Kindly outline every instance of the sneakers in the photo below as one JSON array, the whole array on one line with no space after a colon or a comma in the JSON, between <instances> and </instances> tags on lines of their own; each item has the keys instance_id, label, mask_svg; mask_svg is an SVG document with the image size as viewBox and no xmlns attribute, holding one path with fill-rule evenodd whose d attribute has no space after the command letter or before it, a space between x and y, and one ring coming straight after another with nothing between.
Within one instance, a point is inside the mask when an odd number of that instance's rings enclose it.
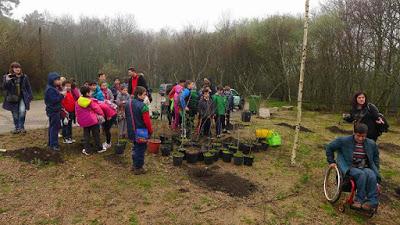
<instances>
[{"instance_id":1,"label":"sneakers","mask_svg":"<svg viewBox=\"0 0 400 225\"><path fill-rule=\"evenodd\" d=\"M221 135L217 135L217 138L221 138L223 136Z\"/></svg>"},{"instance_id":2,"label":"sneakers","mask_svg":"<svg viewBox=\"0 0 400 225\"><path fill-rule=\"evenodd\" d=\"M85 150L87 149L83 149L82 152L84 155L89 156L90 154Z\"/></svg>"},{"instance_id":3,"label":"sneakers","mask_svg":"<svg viewBox=\"0 0 400 225\"><path fill-rule=\"evenodd\" d=\"M65 144L72 144L72 142L73 144L72 139L64 139L63 142Z\"/></svg>"},{"instance_id":4,"label":"sneakers","mask_svg":"<svg viewBox=\"0 0 400 225\"><path fill-rule=\"evenodd\" d=\"M21 130L20 128L19 132L22 134L26 134L28 132L26 130L22 128Z\"/></svg>"},{"instance_id":5,"label":"sneakers","mask_svg":"<svg viewBox=\"0 0 400 225\"><path fill-rule=\"evenodd\" d=\"M107 151L107 147L106 149L103 145L103 148L100 150L96 152L98 153L102 153Z\"/></svg>"},{"instance_id":6,"label":"sneakers","mask_svg":"<svg viewBox=\"0 0 400 225\"><path fill-rule=\"evenodd\" d=\"M15 129L11 131L11 134L19 134L20 132L20 130L16 129Z\"/></svg>"},{"instance_id":7,"label":"sneakers","mask_svg":"<svg viewBox=\"0 0 400 225\"><path fill-rule=\"evenodd\" d=\"M112 146L111 143L109 144L105 142L104 144L103 142L103 146L102 144L103 149L107 149L111 147Z\"/></svg>"},{"instance_id":8,"label":"sneakers","mask_svg":"<svg viewBox=\"0 0 400 225\"><path fill-rule=\"evenodd\" d=\"M362 204L360 202L354 201L352 205L351 206L352 208L357 209L361 209L362 208Z\"/></svg>"},{"instance_id":9,"label":"sneakers","mask_svg":"<svg viewBox=\"0 0 400 225\"><path fill-rule=\"evenodd\" d=\"M49 149L52 151L58 151L56 152L60 151L60 148L58 147L50 147Z\"/></svg>"},{"instance_id":10,"label":"sneakers","mask_svg":"<svg viewBox=\"0 0 400 225\"><path fill-rule=\"evenodd\" d=\"M141 169L133 169L133 171L134 175L138 175L145 174L147 171L143 168L139 168Z\"/></svg>"},{"instance_id":11,"label":"sneakers","mask_svg":"<svg viewBox=\"0 0 400 225\"><path fill-rule=\"evenodd\" d=\"M367 202L367 203L362 204L362 209L366 211L371 211L376 209L376 206L373 205Z\"/></svg>"}]
</instances>

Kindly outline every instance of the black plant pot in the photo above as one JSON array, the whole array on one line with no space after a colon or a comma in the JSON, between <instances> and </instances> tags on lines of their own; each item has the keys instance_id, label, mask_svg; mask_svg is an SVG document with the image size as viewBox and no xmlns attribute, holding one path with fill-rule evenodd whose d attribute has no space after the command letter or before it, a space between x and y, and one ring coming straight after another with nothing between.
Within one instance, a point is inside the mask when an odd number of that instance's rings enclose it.
<instances>
[{"instance_id":1,"label":"black plant pot","mask_svg":"<svg viewBox=\"0 0 400 225\"><path fill-rule=\"evenodd\" d=\"M126 141L124 142L121 141L121 142L115 144L114 146L115 154L120 155L124 154L124 152L126 148L127 143Z\"/></svg>"},{"instance_id":2,"label":"black plant pot","mask_svg":"<svg viewBox=\"0 0 400 225\"><path fill-rule=\"evenodd\" d=\"M178 155L174 155L173 158L173 165L176 166L181 166L183 161L183 155L177 156Z\"/></svg>"},{"instance_id":3,"label":"black plant pot","mask_svg":"<svg viewBox=\"0 0 400 225\"><path fill-rule=\"evenodd\" d=\"M191 151L192 152L187 152L186 155L186 161L189 163L193 164L197 162L198 160L198 158L199 152L195 152Z\"/></svg>"},{"instance_id":4,"label":"black plant pot","mask_svg":"<svg viewBox=\"0 0 400 225\"><path fill-rule=\"evenodd\" d=\"M243 156L237 157L239 156L233 156L233 160L235 165L239 165L238 166L243 164L244 159Z\"/></svg>"},{"instance_id":5,"label":"black plant pot","mask_svg":"<svg viewBox=\"0 0 400 225\"><path fill-rule=\"evenodd\" d=\"M245 155L243 159L243 161L244 165L248 166L252 166L254 161L254 156L247 155L247 156Z\"/></svg>"},{"instance_id":6,"label":"black plant pot","mask_svg":"<svg viewBox=\"0 0 400 225\"><path fill-rule=\"evenodd\" d=\"M206 165L210 165L214 163L215 159L214 161L214 156L212 155L210 156L204 156L204 162Z\"/></svg>"},{"instance_id":7,"label":"black plant pot","mask_svg":"<svg viewBox=\"0 0 400 225\"><path fill-rule=\"evenodd\" d=\"M256 152L260 152L263 148L262 149L262 144L260 143L255 143L253 146L253 151Z\"/></svg>"},{"instance_id":8,"label":"black plant pot","mask_svg":"<svg viewBox=\"0 0 400 225\"><path fill-rule=\"evenodd\" d=\"M204 154L205 152L201 150L199 152L197 161L204 161Z\"/></svg>"},{"instance_id":9,"label":"black plant pot","mask_svg":"<svg viewBox=\"0 0 400 225\"><path fill-rule=\"evenodd\" d=\"M233 154L237 152L238 150L239 149L235 146L229 146L229 151L233 153Z\"/></svg>"},{"instance_id":10,"label":"black plant pot","mask_svg":"<svg viewBox=\"0 0 400 225\"><path fill-rule=\"evenodd\" d=\"M251 150L252 146L248 144L243 144L241 143L239 147L239 149L242 153L243 151L243 154L249 154Z\"/></svg>"},{"instance_id":11,"label":"black plant pot","mask_svg":"<svg viewBox=\"0 0 400 225\"><path fill-rule=\"evenodd\" d=\"M184 148L179 148L178 151L179 152L183 154L184 156L183 155L183 160L186 160L186 149Z\"/></svg>"},{"instance_id":12,"label":"black plant pot","mask_svg":"<svg viewBox=\"0 0 400 225\"><path fill-rule=\"evenodd\" d=\"M224 162L230 163L232 160L232 156L234 155L230 152L225 152L227 151L223 152L223 158L222 158Z\"/></svg>"},{"instance_id":13,"label":"black plant pot","mask_svg":"<svg viewBox=\"0 0 400 225\"><path fill-rule=\"evenodd\" d=\"M169 156L172 150L171 146L169 145L163 145L162 144L161 149L162 156Z\"/></svg>"},{"instance_id":14,"label":"black plant pot","mask_svg":"<svg viewBox=\"0 0 400 225\"><path fill-rule=\"evenodd\" d=\"M262 149L263 151L267 151L269 147L269 145L267 143L263 142L262 145Z\"/></svg>"},{"instance_id":15,"label":"black plant pot","mask_svg":"<svg viewBox=\"0 0 400 225\"><path fill-rule=\"evenodd\" d=\"M219 151L214 150L216 151L211 151L211 152L213 155L214 161L217 162L219 158Z\"/></svg>"}]
</instances>

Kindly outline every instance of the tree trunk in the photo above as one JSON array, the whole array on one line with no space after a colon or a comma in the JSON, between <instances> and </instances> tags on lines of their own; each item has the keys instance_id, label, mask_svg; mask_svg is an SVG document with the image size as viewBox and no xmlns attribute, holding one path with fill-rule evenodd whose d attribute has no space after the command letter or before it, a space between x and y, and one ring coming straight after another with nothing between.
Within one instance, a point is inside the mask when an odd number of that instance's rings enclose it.
<instances>
[{"instance_id":1,"label":"tree trunk","mask_svg":"<svg viewBox=\"0 0 400 225\"><path fill-rule=\"evenodd\" d=\"M298 95L297 116L297 122L295 132L293 147L292 151L291 164L294 165L296 161L296 153L299 147L299 136L301 123L302 113L302 104L303 90L304 78L305 68L307 48L308 27L309 13L309 0L305 0L305 14L304 29L303 46L301 62L300 74L299 83Z\"/></svg>"}]
</instances>

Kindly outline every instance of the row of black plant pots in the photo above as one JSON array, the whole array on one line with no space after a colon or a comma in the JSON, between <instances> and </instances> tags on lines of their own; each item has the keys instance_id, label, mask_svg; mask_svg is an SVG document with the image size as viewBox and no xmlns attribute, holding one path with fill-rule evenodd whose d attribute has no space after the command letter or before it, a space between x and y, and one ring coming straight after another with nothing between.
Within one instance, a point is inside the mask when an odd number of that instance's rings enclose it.
<instances>
[{"instance_id":1,"label":"row of black plant pots","mask_svg":"<svg viewBox=\"0 0 400 225\"><path fill-rule=\"evenodd\" d=\"M239 151L237 151L234 153L228 149L222 148L219 150L213 149L204 152L200 150L201 151L187 151L183 148L179 148L176 152L173 153L173 166L180 166L185 159L189 163L193 164L199 161L204 161L205 165L210 165L216 162L220 159L227 163L233 162L236 165L243 165L252 166L254 160L254 156L245 154Z\"/></svg>"}]
</instances>

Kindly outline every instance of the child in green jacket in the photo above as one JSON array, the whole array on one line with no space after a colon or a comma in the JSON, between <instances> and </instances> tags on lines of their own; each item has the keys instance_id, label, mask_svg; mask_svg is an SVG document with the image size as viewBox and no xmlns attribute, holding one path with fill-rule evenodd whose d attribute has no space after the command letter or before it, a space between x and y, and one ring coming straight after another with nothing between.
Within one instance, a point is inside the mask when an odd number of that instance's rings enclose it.
<instances>
[{"instance_id":1,"label":"child in green jacket","mask_svg":"<svg viewBox=\"0 0 400 225\"><path fill-rule=\"evenodd\" d=\"M217 138L219 138L221 137L222 129L223 122L225 121L225 116L227 103L227 99L226 98L223 94L223 90L224 90L222 86L218 86L217 88L217 92L213 97L212 96L215 107L215 114L216 130Z\"/></svg>"}]
</instances>

